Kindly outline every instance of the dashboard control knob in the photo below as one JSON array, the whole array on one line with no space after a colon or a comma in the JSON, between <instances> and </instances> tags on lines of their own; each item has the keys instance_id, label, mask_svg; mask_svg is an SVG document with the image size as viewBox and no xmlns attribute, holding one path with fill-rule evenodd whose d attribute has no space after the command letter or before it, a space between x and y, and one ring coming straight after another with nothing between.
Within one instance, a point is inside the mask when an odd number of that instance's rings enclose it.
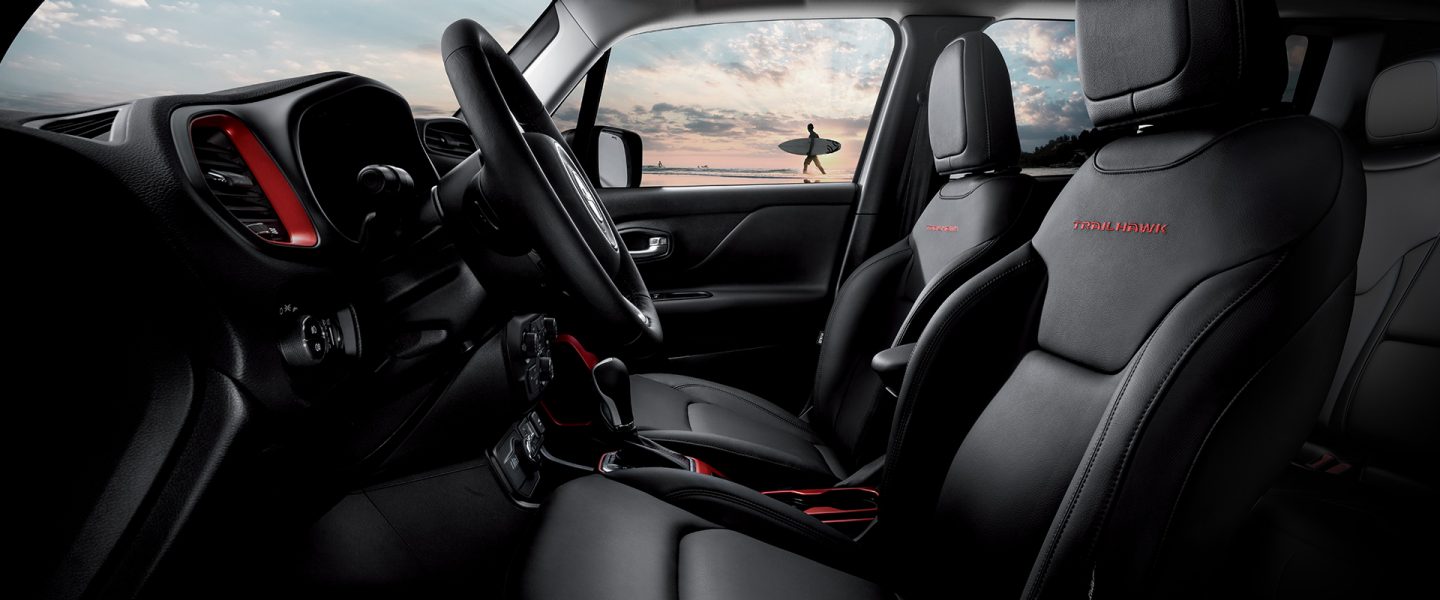
<instances>
[{"instance_id":1,"label":"dashboard control knob","mask_svg":"<svg viewBox=\"0 0 1440 600\"><path fill-rule=\"evenodd\" d=\"M357 183L368 192L375 195L408 193L414 190L415 184L410 174L404 168L388 165L373 164L362 168L357 175Z\"/></svg>"}]
</instances>

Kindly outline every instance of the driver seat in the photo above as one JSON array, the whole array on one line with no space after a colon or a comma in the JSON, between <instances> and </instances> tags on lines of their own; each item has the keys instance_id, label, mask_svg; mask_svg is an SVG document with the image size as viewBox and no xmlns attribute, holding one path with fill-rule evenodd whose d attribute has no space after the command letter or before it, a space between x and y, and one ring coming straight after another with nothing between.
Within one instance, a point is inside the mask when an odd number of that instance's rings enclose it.
<instances>
[{"instance_id":1,"label":"driver seat","mask_svg":"<svg viewBox=\"0 0 1440 600\"><path fill-rule=\"evenodd\" d=\"M927 205L908 237L860 264L841 286L829 317L809 407L799 416L744 390L686 376L662 373L633 375L631 385L635 423L644 436L709 463L732 479L751 485L832 485L883 454L895 402L870 367L872 355L893 345L914 342L941 302L961 284L1031 238L1050 204L1034 192L1035 180L1018 172L1019 145L1007 67L995 43L983 32L969 32L942 50L932 72L928 100L929 135L936 171L951 178Z\"/></svg>"}]
</instances>

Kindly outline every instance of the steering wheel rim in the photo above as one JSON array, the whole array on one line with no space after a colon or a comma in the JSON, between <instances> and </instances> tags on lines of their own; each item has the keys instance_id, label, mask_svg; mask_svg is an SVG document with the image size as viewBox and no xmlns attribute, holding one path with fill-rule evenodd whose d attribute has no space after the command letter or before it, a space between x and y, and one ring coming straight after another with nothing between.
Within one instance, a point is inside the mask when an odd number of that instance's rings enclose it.
<instances>
[{"instance_id":1,"label":"steering wheel rim","mask_svg":"<svg viewBox=\"0 0 1440 600\"><path fill-rule=\"evenodd\" d=\"M567 289L579 297L593 321L618 347L655 346L663 340L659 317L642 278L627 250L613 221L543 105L507 53L480 24L467 18L452 23L444 32L441 43L445 69L478 150L479 166L468 185L479 194L465 194L484 206L461 207L482 210L493 228L508 230L542 257L548 271L558 276Z\"/></svg>"}]
</instances>

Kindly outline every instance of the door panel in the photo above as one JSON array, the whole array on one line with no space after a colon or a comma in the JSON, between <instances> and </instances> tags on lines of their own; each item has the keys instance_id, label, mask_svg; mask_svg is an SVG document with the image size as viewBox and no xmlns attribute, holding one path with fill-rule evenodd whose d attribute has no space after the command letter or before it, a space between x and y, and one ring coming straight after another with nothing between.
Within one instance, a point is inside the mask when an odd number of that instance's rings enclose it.
<instances>
[{"instance_id":1,"label":"door panel","mask_svg":"<svg viewBox=\"0 0 1440 600\"><path fill-rule=\"evenodd\" d=\"M664 355L636 369L692 375L752 391L795 411L808 397L818 346L814 343L828 313L833 272L841 249L857 187L849 183L666 188L606 189L599 191L631 250L642 250L649 239L659 236L668 239L668 252L661 258L637 263L660 311L665 333Z\"/></svg>"}]
</instances>

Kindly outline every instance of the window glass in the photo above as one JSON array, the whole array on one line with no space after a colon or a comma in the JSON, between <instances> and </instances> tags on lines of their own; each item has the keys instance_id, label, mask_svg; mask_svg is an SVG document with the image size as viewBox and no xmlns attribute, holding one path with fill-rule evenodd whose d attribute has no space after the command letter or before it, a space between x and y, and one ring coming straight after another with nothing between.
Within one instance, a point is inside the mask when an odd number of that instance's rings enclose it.
<instances>
[{"instance_id":1,"label":"window glass","mask_svg":"<svg viewBox=\"0 0 1440 600\"><path fill-rule=\"evenodd\" d=\"M586 81L589 76L584 76L557 108L552 116L558 130L562 132L577 128L580 109L584 98Z\"/></svg>"},{"instance_id":2,"label":"window glass","mask_svg":"<svg viewBox=\"0 0 1440 600\"><path fill-rule=\"evenodd\" d=\"M450 115L458 109L440 58L439 41L444 28L459 18L475 18L505 47L511 47L550 4L550 0L302 0L46 0L31 16L0 64L0 108L44 112L92 108L147 96L207 92L337 69L371 77L394 87L411 102L417 115Z\"/></svg>"},{"instance_id":3,"label":"window glass","mask_svg":"<svg viewBox=\"0 0 1440 600\"><path fill-rule=\"evenodd\" d=\"M1081 89L1075 39L1075 23L1070 21L1012 19L996 22L985 31L998 45L1009 69L1018 130L1022 152L1021 165L1025 172L1038 175L1071 173L1087 158L1080 141L1080 134L1092 126L1086 110Z\"/></svg>"},{"instance_id":4,"label":"window glass","mask_svg":"<svg viewBox=\"0 0 1440 600\"><path fill-rule=\"evenodd\" d=\"M894 45L891 26L875 19L836 19L720 24L644 33L623 40L613 48L596 123L635 131L643 140L642 186L715 185L852 181Z\"/></svg>"},{"instance_id":5,"label":"window glass","mask_svg":"<svg viewBox=\"0 0 1440 600\"><path fill-rule=\"evenodd\" d=\"M1309 43L1308 37L1301 35L1289 35L1285 41L1288 67L1288 74L1286 87L1281 101L1288 102L1293 102Z\"/></svg>"}]
</instances>

